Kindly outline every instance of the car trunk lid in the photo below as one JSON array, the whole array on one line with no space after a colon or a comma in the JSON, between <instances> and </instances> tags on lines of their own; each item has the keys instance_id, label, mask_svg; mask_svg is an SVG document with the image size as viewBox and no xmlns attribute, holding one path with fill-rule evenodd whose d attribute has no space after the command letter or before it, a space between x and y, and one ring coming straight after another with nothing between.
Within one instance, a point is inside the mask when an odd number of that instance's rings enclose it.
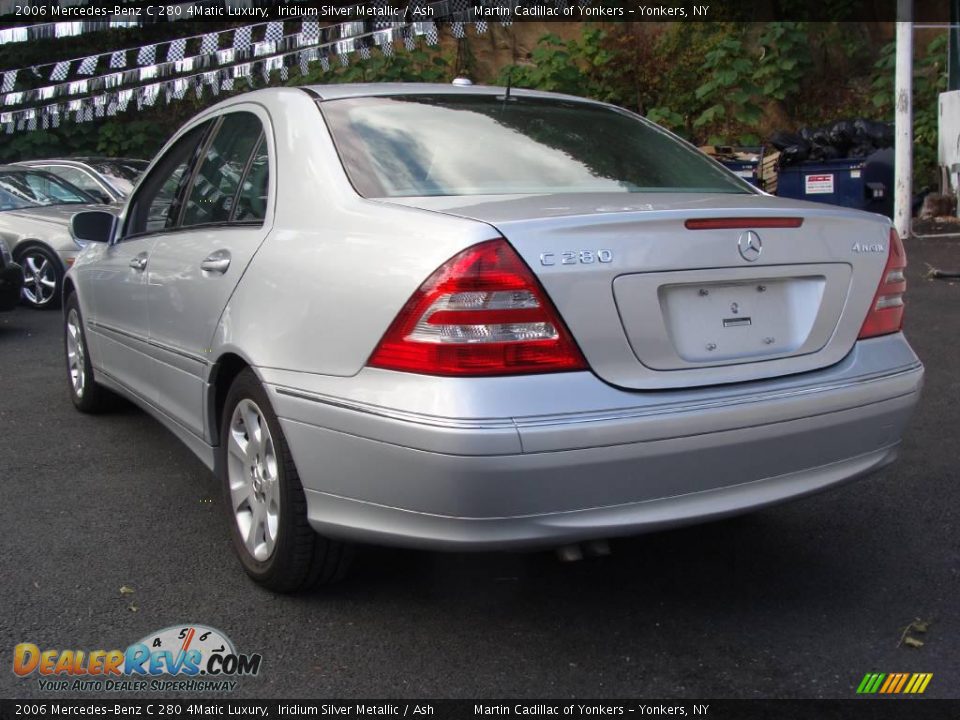
<instances>
[{"instance_id":1,"label":"car trunk lid","mask_svg":"<svg viewBox=\"0 0 960 720\"><path fill-rule=\"evenodd\" d=\"M728 383L808 371L836 363L852 349L885 265L889 224L885 218L839 208L747 194L620 194L398 198L389 201L487 222L503 235L536 273L595 372L610 383L631 389L657 389Z\"/></svg>"}]
</instances>

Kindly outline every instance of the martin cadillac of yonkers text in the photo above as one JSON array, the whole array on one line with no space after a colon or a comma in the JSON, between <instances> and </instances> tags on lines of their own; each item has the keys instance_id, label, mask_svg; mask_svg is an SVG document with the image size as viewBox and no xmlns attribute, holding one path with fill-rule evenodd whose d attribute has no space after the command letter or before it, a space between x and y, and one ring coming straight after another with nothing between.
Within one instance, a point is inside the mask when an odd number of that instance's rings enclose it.
<instances>
[{"instance_id":1,"label":"martin cadillac of yonkers text","mask_svg":"<svg viewBox=\"0 0 960 720\"><path fill-rule=\"evenodd\" d=\"M636 705L571 703L560 705L534 704L474 704L474 715L524 716L541 715L596 715L601 716L626 715L628 712L633 715L674 716L707 715L709 705L691 705L692 711L683 705Z\"/></svg>"}]
</instances>

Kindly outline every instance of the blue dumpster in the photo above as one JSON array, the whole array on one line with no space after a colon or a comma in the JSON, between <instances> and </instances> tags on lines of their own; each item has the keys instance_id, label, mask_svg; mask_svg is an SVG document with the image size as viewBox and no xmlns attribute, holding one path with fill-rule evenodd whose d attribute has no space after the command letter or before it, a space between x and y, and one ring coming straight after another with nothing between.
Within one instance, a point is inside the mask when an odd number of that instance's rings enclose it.
<instances>
[{"instance_id":1,"label":"blue dumpster","mask_svg":"<svg viewBox=\"0 0 960 720\"><path fill-rule=\"evenodd\" d=\"M762 187L759 172L763 157L763 147L738 147L714 146L714 150L711 154L716 160L742 178L757 187Z\"/></svg>"},{"instance_id":2,"label":"blue dumpster","mask_svg":"<svg viewBox=\"0 0 960 720\"><path fill-rule=\"evenodd\" d=\"M778 175L777 196L792 198L843 206L893 216L893 149L883 149L876 152L865 158L852 158L823 161L810 161L780 168Z\"/></svg>"}]
</instances>

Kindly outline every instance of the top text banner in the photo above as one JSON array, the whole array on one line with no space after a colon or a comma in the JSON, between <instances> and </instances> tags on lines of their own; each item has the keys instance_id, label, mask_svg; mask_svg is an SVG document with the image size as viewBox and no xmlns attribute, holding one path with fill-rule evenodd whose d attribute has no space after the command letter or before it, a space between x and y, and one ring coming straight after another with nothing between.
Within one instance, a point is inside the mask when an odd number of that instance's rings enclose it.
<instances>
[{"instance_id":1,"label":"top text banner","mask_svg":"<svg viewBox=\"0 0 960 720\"><path fill-rule=\"evenodd\" d=\"M950 19L949 0L914 0L911 18L897 17L897 3L893 0L852 0L842 3L831 0L710 0L655 2L644 0L445 0L439 3L426 0L371 0L361 3L339 2L335 0L201 0L194 2L149 3L145 2L63 0L46 5L32 6L26 1L3 0L0 9L3 14L0 24L9 28L19 24L94 21L138 24L169 21L260 21L305 18L334 22L365 20L375 22L430 21L493 22L666 22L689 21L700 22L839 21L860 22L906 20L925 23L948 23Z\"/></svg>"}]
</instances>

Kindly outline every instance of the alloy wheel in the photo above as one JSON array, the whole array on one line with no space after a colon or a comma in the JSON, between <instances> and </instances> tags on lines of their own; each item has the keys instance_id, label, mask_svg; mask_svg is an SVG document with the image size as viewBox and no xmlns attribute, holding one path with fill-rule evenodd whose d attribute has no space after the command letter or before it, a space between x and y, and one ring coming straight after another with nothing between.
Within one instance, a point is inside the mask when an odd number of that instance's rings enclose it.
<instances>
[{"instance_id":1,"label":"alloy wheel","mask_svg":"<svg viewBox=\"0 0 960 720\"><path fill-rule=\"evenodd\" d=\"M72 388L77 398L82 398L85 386L85 351L79 317L76 308L71 308L68 314L66 326L66 344L68 369Z\"/></svg>"},{"instance_id":2,"label":"alloy wheel","mask_svg":"<svg viewBox=\"0 0 960 720\"><path fill-rule=\"evenodd\" d=\"M247 552L256 560L262 562L270 557L276 545L280 516L280 492L276 448L265 417L255 402L245 397L235 407L230 422L227 444L227 471L233 515Z\"/></svg>"},{"instance_id":3,"label":"alloy wheel","mask_svg":"<svg viewBox=\"0 0 960 720\"><path fill-rule=\"evenodd\" d=\"M56 296L57 288L57 274L54 265L46 255L38 251L29 251L22 257L24 273L23 295L29 303L35 306L43 306L49 303Z\"/></svg>"}]
</instances>

